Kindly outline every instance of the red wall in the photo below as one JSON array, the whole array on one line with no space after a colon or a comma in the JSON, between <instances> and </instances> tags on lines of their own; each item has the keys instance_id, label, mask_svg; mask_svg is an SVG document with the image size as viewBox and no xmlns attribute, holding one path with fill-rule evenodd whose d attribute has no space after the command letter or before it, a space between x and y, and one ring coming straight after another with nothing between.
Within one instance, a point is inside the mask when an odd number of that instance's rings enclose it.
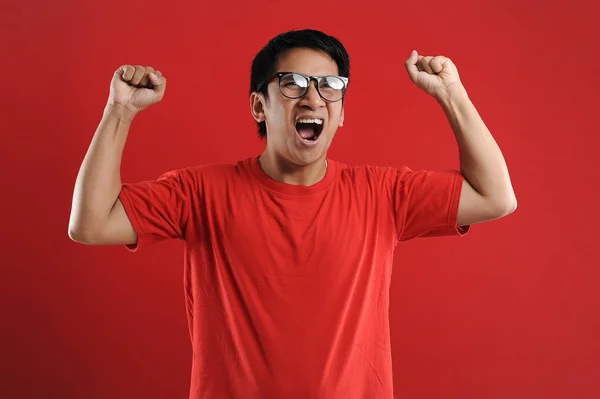
<instances>
[{"instance_id":1,"label":"red wall","mask_svg":"<svg viewBox=\"0 0 600 399\"><path fill-rule=\"evenodd\" d=\"M315 27L342 38L352 57L352 83L347 99L346 124L334 141L330 156L344 162L432 168L458 168L455 140L439 106L409 82L403 63L414 47L424 54L451 56L472 98L505 153L519 202L518 211L503 220L476 226L466 238L414 240L398 246L392 289L392 341L397 398L443 398L580 399L600 397L600 263L597 228L600 224L599 95L598 7L590 1L460 1L327 3L275 1L115 1L91 2L64 0L60 2L3 2L0 14L1 184L0 264L0 398L184 398L188 391L191 354L184 309L181 242L167 242L134 254L121 247L87 247L70 241L67 233L72 191L78 168L102 114L113 70L124 63L153 65L170 79L164 101L142 113L134 123L123 161L123 180L153 179L166 170L200 163L230 162L259 153L265 145L256 136L247 96L250 60L271 36L288 29ZM381 78L394 80L392 88L380 83Z\"/></svg>"}]
</instances>

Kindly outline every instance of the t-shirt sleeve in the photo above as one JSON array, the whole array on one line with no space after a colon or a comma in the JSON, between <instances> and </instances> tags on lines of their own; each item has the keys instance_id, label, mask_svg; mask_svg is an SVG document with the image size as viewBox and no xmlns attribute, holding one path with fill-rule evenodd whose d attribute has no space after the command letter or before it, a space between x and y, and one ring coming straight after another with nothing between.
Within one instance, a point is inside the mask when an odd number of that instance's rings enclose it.
<instances>
[{"instance_id":1,"label":"t-shirt sleeve","mask_svg":"<svg viewBox=\"0 0 600 399\"><path fill-rule=\"evenodd\" d=\"M185 232L189 214L190 194L189 174L184 170L175 170L162 174L157 180L123 184L119 196L126 213L138 236L138 240L136 244L126 246L129 250L134 251L145 246L167 239L184 239Z\"/></svg>"},{"instance_id":2,"label":"t-shirt sleeve","mask_svg":"<svg viewBox=\"0 0 600 399\"><path fill-rule=\"evenodd\" d=\"M459 204L464 176L458 171L453 170L443 171L413 171L408 168L404 167L396 170L392 175L392 195L398 239L401 241L419 237L429 237L457 235L461 236L468 233L470 226L457 226Z\"/></svg>"}]
</instances>

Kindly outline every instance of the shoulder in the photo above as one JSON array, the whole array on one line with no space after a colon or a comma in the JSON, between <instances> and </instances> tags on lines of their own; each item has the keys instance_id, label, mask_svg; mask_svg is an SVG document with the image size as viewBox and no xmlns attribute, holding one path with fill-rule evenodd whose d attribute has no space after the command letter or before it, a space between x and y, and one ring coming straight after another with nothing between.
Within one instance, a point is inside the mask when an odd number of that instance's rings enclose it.
<instances>
[{"instance_id":1,"label":"shoulder","mask_svg":"<svg viewBox=\"0 0 600 399\"><path fill-rule=\"evenodd\" d=\"M244 159L229 163L209 163L187 166L169 170L162 174L160 178L178 178L183 180L194 181L217 179L221 179L234 176L245 173L249 170L251 159Z\"/></svg>"},{"instance_id":2,"label":"shoulder","mask_svg":"<svg viewBox=\"0 0 600 399\"><path fill-rule=\"evenodd\" d=\"M158 177L157 181L180 189L191 194L200 192L205 193L214 192L215 194L224 190L229 190L236 186L243 185L250 181L251 177L250 167L252 158L248 158L229 163L225 162L217 163L207 163L181 167L168 170Z\"/></svg>"}]
</instances>

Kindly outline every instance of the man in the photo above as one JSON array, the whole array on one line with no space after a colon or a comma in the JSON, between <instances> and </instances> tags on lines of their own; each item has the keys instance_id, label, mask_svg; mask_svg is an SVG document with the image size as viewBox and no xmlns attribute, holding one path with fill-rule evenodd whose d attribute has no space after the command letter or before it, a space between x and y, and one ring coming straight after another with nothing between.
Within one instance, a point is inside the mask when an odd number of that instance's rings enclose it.
<instances>
[{"instance_id":1,"label":"man","mask_svg":"<svg viewBox=\"0 0 600 399\"><path fill-rule=\"evenodd\" d=\"M128 130L136 114L162 99L167 84L164 75L150 67L124 65L115 72L107 105L76 181L69 231L72 240L93 245L125 244L131 251L168 238L185 240L185 281L189 328L193 351L190 398L340 398L393 398L392 364L389 334L389 291L393 252L398 241L419 237L466 234L470 225L503 217L517 207L503 155L468 97L453 62L445 57L423 57L413 51L405 64L410 80L438 101L449 120L459 146L461 171L413 171L407 168L354 167L326 158L336 131L344 122L344 98L349 82L349 58L340 41L316 30L286 32L272 39L257 55L252 66L250 98L251 112L266 143L263 154L228 165L205 165L170 171L155 181L123 184L120 179L120 161Z\"/></svg>"}]
</instances>

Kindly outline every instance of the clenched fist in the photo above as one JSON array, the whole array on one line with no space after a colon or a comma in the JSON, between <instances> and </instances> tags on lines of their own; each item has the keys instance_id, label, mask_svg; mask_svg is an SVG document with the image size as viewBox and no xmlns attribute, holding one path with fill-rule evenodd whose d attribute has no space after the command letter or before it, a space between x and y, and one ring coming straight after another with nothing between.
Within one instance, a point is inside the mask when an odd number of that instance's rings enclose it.
<instances>
[{"instance_id":1,"label":"clenched fist","mask_svg":"<svg viewBox=\"0 0 600 399\"><path fill-rule=\"evenodd\" d=\"M457 68L453 62L449 58L440 55L436 56L425 56L419 55L414 49L409 58L406 60L405 65L410 78L418 87L438 100L443 100L450 96L451 92L462 89L462 86Z\"/></svg>"},{"instance_id":2,"label":"clenched fist","mask_svg":"<svg viewBox=\"0 0 600 399\"><path fill-rule=\"evenodd\" d=\"M116 70L113 76L110 87L110 93L108 101L108 105L119 105L132 112L136 113L145 109L152 105L161 101L164 95L166 87L166 80L160 71L156 71L151 67L146 67L138 65L123 65Z\"/></svg>"}]
</instances>

